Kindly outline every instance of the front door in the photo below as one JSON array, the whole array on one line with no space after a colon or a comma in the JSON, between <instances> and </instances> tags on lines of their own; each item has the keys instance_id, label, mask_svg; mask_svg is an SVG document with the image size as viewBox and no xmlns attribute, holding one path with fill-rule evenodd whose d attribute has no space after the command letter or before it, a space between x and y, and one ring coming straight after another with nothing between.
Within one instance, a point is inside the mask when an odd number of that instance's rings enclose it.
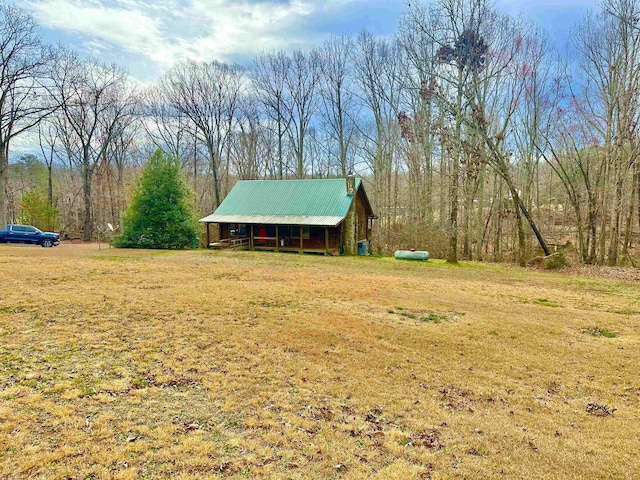
<instances>
[{"instance_id":1,"label":"front door","mask_svg":"<svg viewBox=\"0 0 640 480\"><path fill-rule=\"evenodd\" d=\"M40 231L34 227L29 226L25 226L24 229L25 241L29 243L39 243L40 241Z\"/></svg>"}]
</instances>

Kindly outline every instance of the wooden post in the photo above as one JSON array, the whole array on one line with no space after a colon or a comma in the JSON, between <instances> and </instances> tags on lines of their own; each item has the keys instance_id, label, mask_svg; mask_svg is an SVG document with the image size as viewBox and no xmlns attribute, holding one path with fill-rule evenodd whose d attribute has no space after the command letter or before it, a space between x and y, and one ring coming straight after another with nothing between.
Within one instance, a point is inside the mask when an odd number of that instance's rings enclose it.
<instances>
[{"instance_id":1,"label":"wooden post","mask_svg":"<svg viewBox=\"0 0 640 480\"><path fill-rule=\"evenodd\" d=\"M300 244L300 252L298 253L303 253L303 226L301 225L299 226Z\"/></svg>"},{"instance_id":2,"label":"wooden post","mask_svg":"<svg viewBox=\"0 0 640 480\"><path fill-rule=\"evenodd\" d=\"M325 226L325 253L328 253L329 251L329 236L328 227Z\"/></svg>"},{"instance_id":3,"label":"wooden post","mask_svg":"<svg viewBox=\"0 0 640 480\"><path fill-rule=\"evenodd\" d=\"M254 225L250 225L250 250L253 250L254 248Z\"/></svg>"},{"instance_id":4,"label":"wooden post","mask_svg":"<svg viewBox=\"0 0 640 480\"><path fill-rule=\"evenodd\" d=\"M276 244L275 251L278 252L279 252L279 226L277 225L276 224L275 229Z\"/></svg>"},{"instance_id":5,"label":"wooden post","mask_svg":"<svg viewBox=\"0 0 640 480\"><path fill-rule=\"evenodd\" d=\"M210 224L208 223L204 224L206 225L206 248L209 248L210 244Z\"/></svg>"}]
</instances>

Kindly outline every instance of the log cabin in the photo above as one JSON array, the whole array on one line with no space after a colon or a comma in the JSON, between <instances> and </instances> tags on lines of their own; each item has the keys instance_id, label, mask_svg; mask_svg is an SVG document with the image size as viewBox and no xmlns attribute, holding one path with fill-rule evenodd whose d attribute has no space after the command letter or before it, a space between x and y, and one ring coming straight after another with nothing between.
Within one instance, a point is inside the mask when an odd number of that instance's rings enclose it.
<instances>
[{"instance_id":1,"label":"log cabin","mask_svg":"<svg viewBox=\"0 0 640 480\"><path fill-rule=\"evenodd\" d=\"M329 179L281 180L254 180L238 181L214 213L199 220L206 225L206 242L210 248L247 248L253 250L268 250L286 252L361 255L370 253L371 229L376 218L366 194L362 180L351 175L346 178Z\"/></svg>"}]
</instances>

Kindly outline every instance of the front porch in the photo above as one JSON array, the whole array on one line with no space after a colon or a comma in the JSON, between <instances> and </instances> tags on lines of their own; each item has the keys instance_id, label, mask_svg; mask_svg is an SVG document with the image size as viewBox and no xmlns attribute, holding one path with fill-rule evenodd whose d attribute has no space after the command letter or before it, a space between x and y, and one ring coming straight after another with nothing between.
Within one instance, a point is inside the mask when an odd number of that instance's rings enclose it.
<instances>
[{"instance_id":1,"label":"front porch","mask_svg":"<svg viewBox=\"0 0 640 480\"><path fill-rule=\"evenodd\" d=\"M294 225L240 224L219 224L219 237L211 242L210 224L207 224L207 245L212 248L238 248L254 250L266 250L280 252L291 252L336 255L340 254L340 224L336 227L326 227Z\"/></svg>"}]
</instances>

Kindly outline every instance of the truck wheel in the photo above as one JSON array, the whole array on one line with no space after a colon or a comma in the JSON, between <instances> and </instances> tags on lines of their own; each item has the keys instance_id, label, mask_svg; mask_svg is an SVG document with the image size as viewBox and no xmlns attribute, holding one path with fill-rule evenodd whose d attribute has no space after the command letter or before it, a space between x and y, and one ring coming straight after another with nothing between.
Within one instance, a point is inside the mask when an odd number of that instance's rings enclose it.
<instances>
[{"instance_id":1,"label":"truck wheel","mask_svg":"<svg viewBox=\"0 0 640 480\"><path fill-rule=\"evenodd\" d=\"M53 241L48 239L46 239L41 242L42 247L47 248L53 247Z\"/></svg>"}]
</instances>

